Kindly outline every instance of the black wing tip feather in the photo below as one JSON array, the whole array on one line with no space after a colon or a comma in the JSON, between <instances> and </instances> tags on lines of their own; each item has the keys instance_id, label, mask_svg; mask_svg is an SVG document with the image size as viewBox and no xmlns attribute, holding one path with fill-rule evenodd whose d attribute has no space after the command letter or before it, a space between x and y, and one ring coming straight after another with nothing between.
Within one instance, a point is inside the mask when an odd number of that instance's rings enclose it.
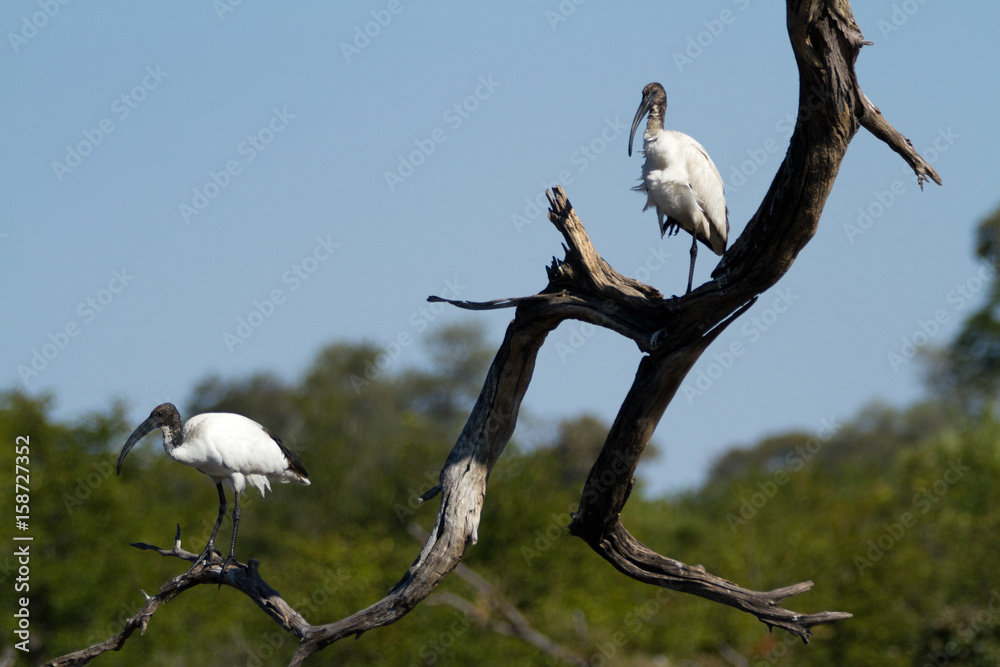
<instances>
[{"instance_id":1,"label":"black wing tip feather","mask_svg":"<svg viewBox=\"0 0 1000 667\"><path fill-rule=\"evenodd\" d=\"M277 436L266 427L262 426L264 431L278 446L288 461L290 469L304 478L308 480L309 476L301 460L296 453L284 445L279 437Z\"/></svg>"}]
</instances>

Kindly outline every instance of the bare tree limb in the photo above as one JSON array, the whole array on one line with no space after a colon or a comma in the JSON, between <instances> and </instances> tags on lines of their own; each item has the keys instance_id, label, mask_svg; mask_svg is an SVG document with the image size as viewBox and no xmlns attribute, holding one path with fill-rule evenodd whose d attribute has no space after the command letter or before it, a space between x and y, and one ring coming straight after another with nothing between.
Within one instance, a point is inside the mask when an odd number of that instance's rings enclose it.
<instances>
[{"instance_id":1,"label":"bare tree limb","mask_svg":"<svg viewBox=\"0 0 1000 667\"><path fill-rule=\"evenodd\" d=\"M247 565L236 562L227 568L225 577L220 576L225 559L214 553L213 558L199 564L191 570L164 583L156 595L150 596L143 591L146 602L142 609L126 621L123 630L105 641L61 657L46 663L46 667L65 667L87 664L95 657L109 650L119 651L137 629L143 635L153 615L160 606L188 589L201 584L228 585L243 593L252 600L281 627L301 638L310 624L283 599L278 592L263 581L258 572L259 562L252 558ZM175 557L194 563L199 555L185 550L181 546L180 529L178 525L173 548L168 550L143 543L131 544L138 549L155 551L165 557Z\"/></svg>"},{"instance_id":2,"label":"bare tree limb","mask_svg":"<svg viewBox=\"0 0 1000 667\"><path fill-rule=\"evenodd\" d=\"M882 115L880 110L862 93L861 94L864 104L864 112L860 119L861 125L899 154L910 166L917 176L918 185L923 189L923 183L929 179L941 186L942 181L939 175L915 150L911 142L888 123Z\"/></svg>"}]
</instances>

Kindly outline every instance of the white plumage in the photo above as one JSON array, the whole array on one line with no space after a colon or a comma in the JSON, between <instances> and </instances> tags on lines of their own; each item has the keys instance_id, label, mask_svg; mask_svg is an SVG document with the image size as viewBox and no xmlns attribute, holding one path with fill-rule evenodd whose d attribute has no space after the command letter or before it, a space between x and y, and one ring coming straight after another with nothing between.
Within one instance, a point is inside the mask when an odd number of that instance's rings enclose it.
<instances>
[{"instance_id":1,"label":"white plumage","mask_svg":"<svg viewBox=\"0 0 1000 667\"><path fill-rule=\"evenodd\" d=\"M297 456L283 445L269 430L244 416L228 413L207 413L193 416L182 427L179 413L173 404L166 403L155 408L147 419L130 435L119 457L117 469L119 475L126 455L146 434L158 428L163 432L163 448L169 456L180 463L194 467L210 477L216 485L220 502L219 514L208 543L194 565L211 556L216 535L226 511L226 500L222 485L223 481L234 491L235 501L231 550L222 570L223 574L234 558L235 544L240 515L239 499L242 492L249 486L258 489L263 497L270 488L270 479L309 485L308 474Z\"/></svg>"},{"instance_id":2,"label":"white plumage","mask_svg":"<svg viewBox=\"0 0 1000 667\"><path fill-rule=\"evenodd\" d=\"M184 425L180 444L166 453L177 461L195 467L216 481L225 481L234 492L241 493L249 486L258 489L262 495L271 490L269 476L284 483L295 482L308 485L309 481L302 470L296 471L291 465L288 451L261 425L243 416L230 413L204 413L190 418Z\"/></svg>"},{"instance_id":3,"label":"white plumage","mask_svg":"<svg viewBox=\"0 0 1000 667\"><path fill-rule=\"evenodd\" d=\"M726 248L729 230L728 214L723 191L723 182L718 170L701 144L686 134L663 129L663 119L667 103L665 90L661 84L654 82L644 88L642 101L632 123L628 152L631 157L635 131L643 116L649 114L644 139L644 161L641 182L634 190L646 193L647 200L643 210L655 207L661 235L674 234L681 228L692 234L691 262L687 292L691 291L698 240L702 242L718 255L722 255Z\"/></svg>"}]
</instances>

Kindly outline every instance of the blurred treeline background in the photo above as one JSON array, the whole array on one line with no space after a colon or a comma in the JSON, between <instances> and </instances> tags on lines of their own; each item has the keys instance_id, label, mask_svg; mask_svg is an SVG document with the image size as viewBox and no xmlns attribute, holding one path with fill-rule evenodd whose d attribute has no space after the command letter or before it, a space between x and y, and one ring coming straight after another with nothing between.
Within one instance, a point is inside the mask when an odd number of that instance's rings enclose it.
<instances>
[{"instance_id":1,"label":"blurred treeline background","mask_svg":"<svg viewBox=\"0 0 1000 667\"><path fill-rule=\"evenodd\" d=\"M491 478L479 538L464 563L486 583L475 586L453 572L433 596L396 624L337 644L314 657L310 664L451 665L484 664L551 665L1000 665L1000 425L995 408L1000 378L1000 282L994 278L986 300L949 345L921 351L927 382L926 399L904 410L873 404L850 421L813 433L784 432L721 457L702 487L668 498L634 493L622 520L650 548L760 591L812 578L816 588L785 603L795 611L850 610L855 618L817 629L809 646L730 607L640 584L620 574L564 529L609 426L587 415L555 424L530 414L506 451ZM237 557L261 559L261 575L313 623L333 621L377 601L400 578L420 550L413 524L425 530L432 525L439 500L417 508L413 500L432 485L469 412L496 347L474 322L437 331L430 341L433 363L425 368L374 375L375 344L336 342L320 352L302 380L289 383L267 373L235 378L207 377L180 408L183 418L205 411L237 411L266 425L300 453L315 483L308 488L278 485L264 503L256 492L246 494ZM185 570L187 563L127 547L131 541L170 547L178 523L187 549L200 551L216 515L216 492L205 476L164 456L158 432L136 450L119 479L113 472L119 450L135 424L125 422L125 406L117 404L68 424L52 419L53 396L28 396L13 388L0 394L0 453L6 498L11 499L16 435L31 435L31 664L108 639L161 583ZM201 586L182 595L155 613L145 636L132 636L121 652L101 655L94 665L286 665L296 641L233 589ZM981 224L974 251L990 267L1000 251L1000 210ZM9 545L0 559L0 597L4 610L14 609L16 565ZM517 635L510 604L552 645L546 650ZM13 525L13 502L6 502L6 524Z\"/></svg>"}]
</instances>

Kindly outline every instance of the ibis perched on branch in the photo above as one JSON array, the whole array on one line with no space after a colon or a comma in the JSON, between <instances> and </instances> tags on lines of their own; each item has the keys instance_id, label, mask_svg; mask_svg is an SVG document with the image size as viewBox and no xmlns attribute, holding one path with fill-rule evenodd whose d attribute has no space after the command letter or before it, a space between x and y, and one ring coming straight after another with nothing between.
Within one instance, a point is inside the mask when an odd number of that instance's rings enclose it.
<instances>
[{"instance_id":1,"label":"ibis perched on branch","mask_svg":"<svg viewBox=\"0 0 1000 667\"><path fill-rule=\"evenodd\" d=\"M718 255L722 255L726 248L729 230L728 213L723 192L723 182L718 170L704 148L693 138L680 132L664 130L663 121L667 103L665 90L660 83L653 82L645 86L640 104L631 127L628 150L631 157L635 131L643 116L648 113L643 148L645 159L642 170L642 181L634 190L646 193L647 201L643 210L655 207L662 236L668 233L672 235L682 228L693 236L687 292L691 292L698 240L702 242Z\"/></svg>"},{"instance_id":2,"label":"ibis perched on branch","mask_svg":"<svg viewBox=\"0 0 1000 667\"><path fill-rule=\"evenodd\" d=\"M270 487L270 479L309 485L308 474L298 457L265 427L243 416L229 413L207 413L194 416L183 425L178 411L172 403L165 403L155 408L147 419L134 430L123 447L116 467L119 475L126 455L146 434L158 428L162 431L164 449L170 457L209 476L216 485L220 503L218 517L206 547L191 568L212 555L216 536L226 511L227 503L222 485L224 481L234 491L235 501L231 549L222 569L222 575L234 559L235 544L240 517L240 495L249 486L257 488L263 496Z\"/></svg>"}]
</instances>

